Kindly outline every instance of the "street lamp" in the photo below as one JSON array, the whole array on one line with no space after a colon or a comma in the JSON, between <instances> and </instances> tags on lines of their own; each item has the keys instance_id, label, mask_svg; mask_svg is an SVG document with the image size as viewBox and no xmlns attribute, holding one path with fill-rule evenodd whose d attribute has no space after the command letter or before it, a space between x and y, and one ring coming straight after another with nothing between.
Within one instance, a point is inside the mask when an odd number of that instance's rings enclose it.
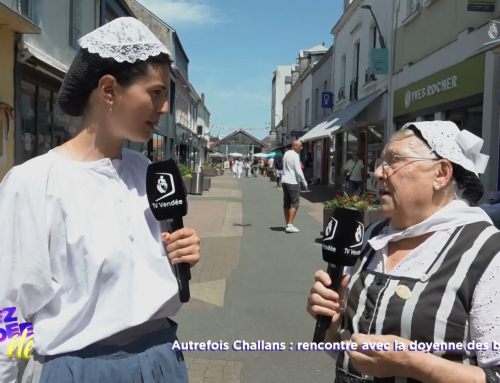
<instances>
[{"instance_id":1,"label":"street lamp","mask_svg":"<svg viewBox=\"0 0 500 383\"><path fill-rule=\"evenodd\" d=\"M376 18L372 10L372 7L369 5L365 5L361 6L362 9L366 9L370 10L371 13L374 20L376 24L376 26L379 32L379 39L381 47L381 48L386 49L386 47L385 42L380 29Z\"/></svg>"}]
</instances>

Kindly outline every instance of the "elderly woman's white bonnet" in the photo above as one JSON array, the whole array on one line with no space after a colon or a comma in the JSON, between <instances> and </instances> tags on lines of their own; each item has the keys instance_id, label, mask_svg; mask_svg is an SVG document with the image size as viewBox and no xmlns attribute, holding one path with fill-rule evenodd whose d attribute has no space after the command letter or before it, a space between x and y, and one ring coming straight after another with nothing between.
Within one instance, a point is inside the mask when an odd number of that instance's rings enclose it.
<instances>
[{"instance_id":1,"label":"elderly woman's white bonnet","mask_svg":"<svg viewBox=\"0 0 500 383\"><path fill-rule=\"evenodd\" d=\"M452 162L473 173L477 176L485 171L489 159L488 155L480 153L484 141L480 138L466 130L461 131L454 122L446 121L427 121L425 122L415 122L404 125L402 129L415 128L420 132L427 143L439 156Z\"/></svg>"}]
</instances>

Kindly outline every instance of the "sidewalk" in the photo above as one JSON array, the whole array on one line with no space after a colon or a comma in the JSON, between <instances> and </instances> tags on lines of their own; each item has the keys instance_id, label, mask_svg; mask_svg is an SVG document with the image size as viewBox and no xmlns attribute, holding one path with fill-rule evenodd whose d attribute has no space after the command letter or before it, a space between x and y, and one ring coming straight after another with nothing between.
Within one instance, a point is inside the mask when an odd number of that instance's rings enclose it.
<instances>
[{"instance_id":1,"label":"sidewalk","mask_svg":"<svg viewBox=\"0 0 500 383\"><path fill-rule=\"evenodd\" d=\"M283 195L281 189L264 177L235 179L227 175L212 178L212 189L201 196L189 196L189 212L184 221L185 226L195 228L201 238L201 261L192 270L191 299L173 319L179 323L178 337L180 342L228 342L228 351L184 351L191 383L300 383L308 381L334 381L334 362L322 351L295 351L296 342L311 342L315 323L305 310L307 299L316 271L326 267L321 256L321 247L316 241L320 235L322 202L314 202L320 193L326 193L320 185L308 193L302 193L301 206L297 215L296 225L300 228L300 233L285 234L282 205ZM249 342L285 342L285 351L237 351L232 347L237 340Z\"/></svg>"}]
</instances>

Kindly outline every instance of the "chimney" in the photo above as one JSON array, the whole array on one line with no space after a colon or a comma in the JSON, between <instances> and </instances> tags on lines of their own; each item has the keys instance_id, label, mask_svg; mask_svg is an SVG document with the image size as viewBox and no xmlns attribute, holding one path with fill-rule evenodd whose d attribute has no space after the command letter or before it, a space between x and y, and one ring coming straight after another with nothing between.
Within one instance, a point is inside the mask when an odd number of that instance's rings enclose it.
<instances>
[{"instance_id":1,"label":"chimney","mask_svg":"<svg viewBox=\"0 0 500 383\"><path fill-rule=\"evenodd\" d=\"M324 41L322 45L325 46L325 42Z\"/></svg>"},{"instance_id":2,"label":"chimney","mask_svg":"<svg viewBox=\"0 0 500 383\"><path fill-rule=\"evenodd\" d=\"M203 92L201 95L201 100L203 105L205 105L205 96Z\"/></svg>"}]
</instances>

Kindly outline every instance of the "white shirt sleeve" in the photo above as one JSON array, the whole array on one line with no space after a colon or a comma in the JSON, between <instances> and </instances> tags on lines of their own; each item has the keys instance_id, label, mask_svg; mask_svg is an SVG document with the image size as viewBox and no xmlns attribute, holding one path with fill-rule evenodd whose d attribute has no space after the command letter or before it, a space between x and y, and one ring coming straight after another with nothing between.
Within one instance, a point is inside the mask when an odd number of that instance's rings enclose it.
<instances>
[{"instance_id":1,"label":"white shirt sleeve","mask_svg":"<svg viewBox=\"0 0 500 383\"><path fill-rule=\"evenodd\" d=\"M470 313L470 331L471 339L488 345L488 351L476 351L479 367L488 367L500 365L500 351L494 351L491 346L493 341L500 342L500 285L497 278L500 273L500 252L491 262L483 274L474 291L472 302L472 307Z\"/></svg>"},{"instance_id":2,"label":"white shirt sleeve","mask_svg":"<svg viewBox=\"0 0 500 383\"><path fill-rule=\"evenodd\" d=\"M53 295L56 282L52 281L48 242L49 233L47 229L46 211L46 190L39 190L39 185L43 185L43 174L29 174L21 167L12 168L0 185L0 259L2 270L2 276L0 280L0 310L12 307L16 309L14 313L18 323L30 322L29 318L47 303ZM0 381L4 383L11 383L16 382L18 371L18 359L10 359L7 355L7 349L13 340L7 339L0 343ZM5 320L8 313L3 312L2 318L4 322L0 325L3 329L7 324ZM36 346L36 333L33 340Z\"/></svg>"},{"instance_id":3,"label":"white shirt sleeve","mask_svg":"<svg viewBox=\"0 0 500 383\"><path fill-rule=\"evenodd\" d=\"M303 172L301 168L300 158L298 154L294 156L294 170L296 174L296 178L300 181L301 184L306 185L307 185Z\"/></svg>"}]
</instances>

